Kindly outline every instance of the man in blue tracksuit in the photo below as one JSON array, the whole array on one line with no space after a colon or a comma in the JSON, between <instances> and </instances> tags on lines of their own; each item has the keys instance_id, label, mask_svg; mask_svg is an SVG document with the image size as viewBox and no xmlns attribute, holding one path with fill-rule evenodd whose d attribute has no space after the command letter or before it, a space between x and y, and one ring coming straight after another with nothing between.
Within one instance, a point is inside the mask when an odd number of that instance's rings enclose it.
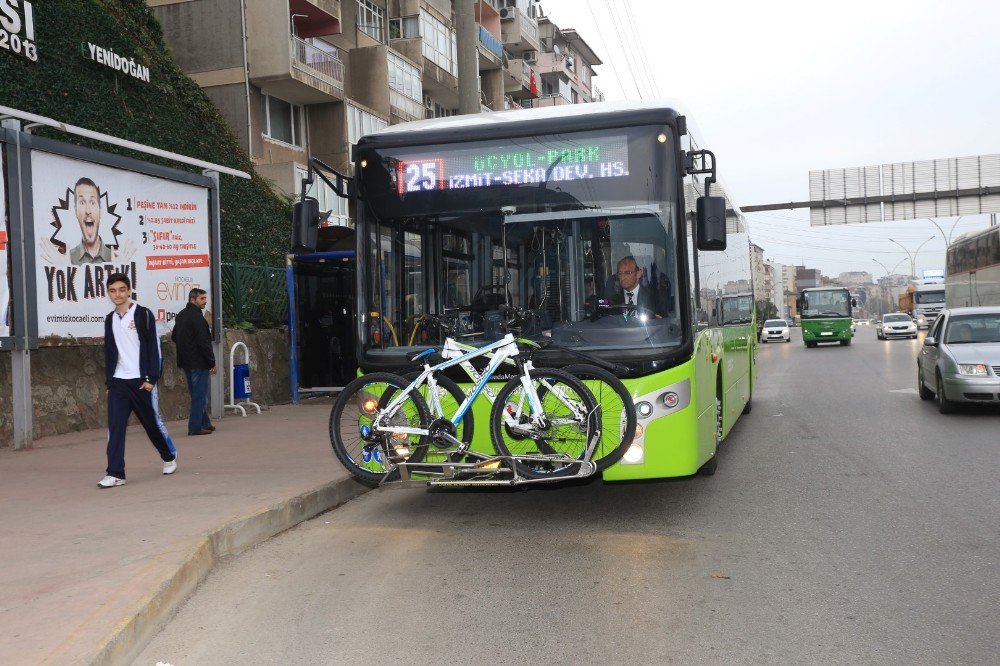
<instances>
[{"instance_id":1,"label":"man in blue tracksuit","mask_svg":"<svg viewBox=\"0 0 1000 666\"><path fill-rule=\"evenodd\" d=\"M125 485L124 454L126 428L130 415L134 412L163 460L163 474L173 474L177 468L175 449L158 414L156 388L162 365L154 314L148 309L131 301L131 286L128 276L116 272L107 279L108 294L116 309L106 317L104 345L108 408L108 442L107 449L108 465L105 476L98 484L99 489Z\"/></svg>"}]
</instances>

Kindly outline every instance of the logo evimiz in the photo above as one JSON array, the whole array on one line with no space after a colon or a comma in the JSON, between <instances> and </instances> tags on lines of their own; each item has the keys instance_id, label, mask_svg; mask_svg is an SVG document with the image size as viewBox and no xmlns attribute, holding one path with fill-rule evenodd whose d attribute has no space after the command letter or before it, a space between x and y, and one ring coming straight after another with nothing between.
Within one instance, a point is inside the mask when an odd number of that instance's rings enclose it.
<instances>
[{"instance_id":1,"label":"logo evimiz","mask_svg":"<svg viewBox=\"0 0 1000 666\"><path fill-rule=\"evenodd\" d=\"M35 31L33 7L31 2L19 0L0 0L0 48L4 49L33 61L38 61L38 56L35 41Z\"/></svg>"}]
</instances>

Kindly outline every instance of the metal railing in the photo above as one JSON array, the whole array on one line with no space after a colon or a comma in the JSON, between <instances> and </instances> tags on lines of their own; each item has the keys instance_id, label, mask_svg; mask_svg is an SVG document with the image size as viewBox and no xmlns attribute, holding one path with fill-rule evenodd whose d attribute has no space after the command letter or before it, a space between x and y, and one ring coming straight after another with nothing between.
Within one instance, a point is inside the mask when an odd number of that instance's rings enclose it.
<instances>
[{"instance_id":1,"label":"metal railing","mask_svg":"<svg viewBox=\"0 0 1000 666\"><path fill-rule=\"evenodd\" d=\"M268 328L286 325L288 316L288 301L284 268L265 267L239 264L223 263L221 267L222 281L222 304L223 318L228 326L239 327L253 326L259 328Z\"/></svg>"},{"instance_id":2,"label":"metal railing","mask_svg":"<svg viewBox=\"0 0 1000 666\"><path fill-rule=\"evenodd\" d=\"M344 64L335 53L322 50L306 42L300 38L292 36L290 44L291 50L291 58L294 66L320 79L341 91L344 89Z\"/></svg>"}]
</instances>

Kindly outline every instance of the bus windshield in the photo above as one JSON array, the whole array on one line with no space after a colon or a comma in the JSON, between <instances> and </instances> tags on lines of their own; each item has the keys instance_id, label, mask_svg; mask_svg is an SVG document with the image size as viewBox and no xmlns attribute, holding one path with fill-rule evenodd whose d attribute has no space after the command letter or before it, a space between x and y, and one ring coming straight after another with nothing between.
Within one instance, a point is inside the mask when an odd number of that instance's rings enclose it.
<instances>
[{"instance_id":1,"label":"bus windshield","mask_svg":"<svg viewBox=\"0 0 1000 666\"><path fill-rule=\"evenodd\" d=\"M529 313L519 335L573 348L636 358L661 353L682 343L680 320L683 300L678 294L679 258L687 252L678 228L673 142L665 126L628 128L416 147L360 148L362 194L367 204L358 226L366 246L366 305L365 356L385 360L442 341L447 329L453 329L460 342L477 346L504 336L504 304L527 309Z\"/></svg>"},{"instance_id":2,"label":"bus windshield","mask_svg":"<svg viewBox=\"0 0 1000 666\"><path fill-rule=\"evenodd\" d=\"M802 297L803 299L801 317L821 318L848 317L851 313L849 299L849 292L845 290L823 290L819 291L804 291Z\"/></svg>"}]
</instances>

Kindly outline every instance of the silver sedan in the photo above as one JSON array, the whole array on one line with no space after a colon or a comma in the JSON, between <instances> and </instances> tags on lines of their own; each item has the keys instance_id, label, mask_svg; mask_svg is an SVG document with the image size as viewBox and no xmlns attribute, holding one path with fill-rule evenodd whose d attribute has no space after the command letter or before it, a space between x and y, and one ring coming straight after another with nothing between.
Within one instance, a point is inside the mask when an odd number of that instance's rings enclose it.
<instances>
[{"instance_id":1,"label":"silver sedan","mask_svg":"<svg viewBox=\"0 0 1000 666\"><path fill-rule=\"evenodd\" d=\"M985 307L959 308L942 311L931 328L917 357L918 391L921 398L925 400L936 398L940 413L953 412L958 402L968 402L1000 404L1000 307Z\"/></svg>"}]
</instances>

